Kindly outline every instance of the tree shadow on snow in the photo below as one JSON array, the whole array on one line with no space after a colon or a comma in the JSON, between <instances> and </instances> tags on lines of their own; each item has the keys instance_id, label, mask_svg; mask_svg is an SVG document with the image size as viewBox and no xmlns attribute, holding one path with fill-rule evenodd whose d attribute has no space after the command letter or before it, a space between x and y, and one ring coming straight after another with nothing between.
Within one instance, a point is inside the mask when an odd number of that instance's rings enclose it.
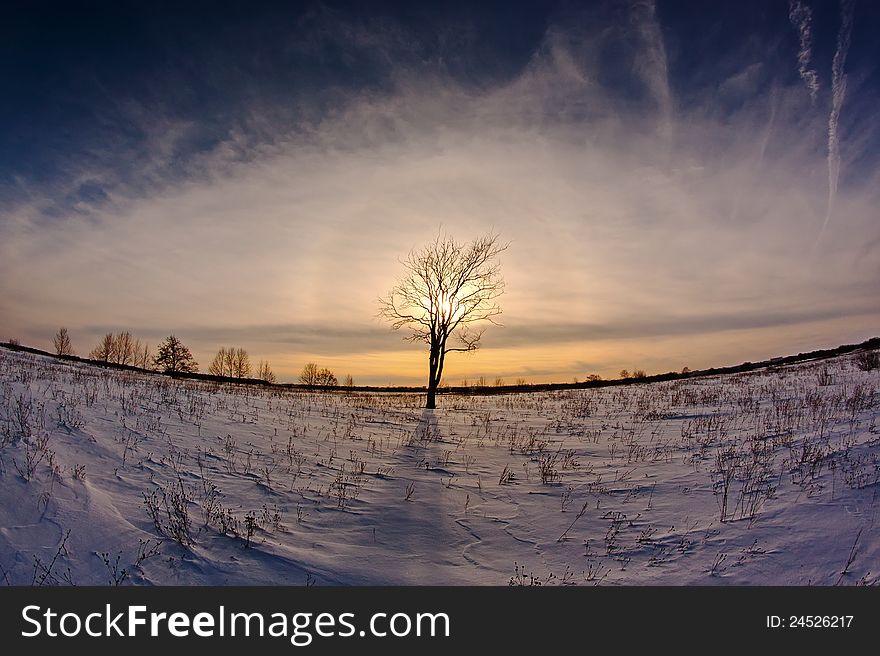
<instances>
[{"instance_id":1,"label":"tree shadow on snow","mask_svg":"<svg viewBox=\"0 0 880 656\"><path fill-rule=\"evenodd\" d=\"M431 584L438 585L459 583L452 570L460 563L463 538L452 515L451 492L444 486L453 475L443 465L443 455L449 448L444 439L441 428L434 410L424 409L415 427L407 452L409 462L407 468L416 465L416 471L399 470L400 494L394 510L397 514L392 523L389 557L400 560L392 565L393 579L405 584Z\"/></svg>"}]
</instances>

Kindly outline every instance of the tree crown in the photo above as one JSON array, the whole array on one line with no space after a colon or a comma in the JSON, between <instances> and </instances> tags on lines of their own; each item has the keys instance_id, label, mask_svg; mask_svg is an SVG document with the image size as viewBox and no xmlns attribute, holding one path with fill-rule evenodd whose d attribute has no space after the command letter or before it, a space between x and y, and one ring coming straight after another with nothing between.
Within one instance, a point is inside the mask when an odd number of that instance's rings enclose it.
<instances>
[{"instance_id":1,"label":"tree crown","mask_svg":"<svg viewBox=\"0 0 880 656\"><path fill-rule=\"evenodd\" d=\"M154 362L157 367L166 373L192 373L198 371L198 364L194 359L189 349L174 335L170 335L159 345Z\"/></svg>"},{"instance_id":2,"label":"tree crown","mask_svg":"<svg viewBox=\"0 0 880 656\"><path fill-rule=\"evenodd\" d=\"M497 256L507 248L508 244L499 242L497 235L490 233L467 244L460 243L448 236L439 234L433 242L422 248L411 251L403 262L405 273L398 283L386 296L379 299L380 309L379 316L391 322L392 329L408 328L411 333L406 339L424 342L444 353L452 351L470 351L478 348L485 326L475 328L473 324L481 323L497 324L494 318L502 313L497 300L505 290ZM458 346L451 346L449 340L456 337Z\"/></svg>"}]
</instances>

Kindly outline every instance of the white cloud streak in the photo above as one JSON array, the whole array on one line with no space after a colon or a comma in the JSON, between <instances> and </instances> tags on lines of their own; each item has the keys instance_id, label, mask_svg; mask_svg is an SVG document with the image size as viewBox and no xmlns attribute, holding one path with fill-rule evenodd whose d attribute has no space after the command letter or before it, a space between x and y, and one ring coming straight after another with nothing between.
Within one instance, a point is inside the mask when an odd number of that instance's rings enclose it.
<instances>
[{"instance_id":1,"label":"white cloud streak","mask_svg":"<svg viewBox=\"0 0 880 656\"><path fill-rule=\"evenodd\" d=\"M658 19L655 0L634 0L631 5L631 19L635 26L641 42L636 49L636 70L658 107L658 117L661 133L665 139L671 139L673 103L672 95L669 84L669 71L667 54L660 24Z\"/></svg>"},{"instance_id":2,"label":"white cloud streak","mask_svg":"<svg viewBox=\"0 0 880 656\"><path fill-rule=\"evenodd\" d=\"M817 72L810 66L812 54L812 10L799 0L789 0L789 20L798 34L799 40L799 49L797 57L799 74L808 89L812 103L816 102L819 89L819 82Z\"/></svg>"},{"instance_id":3,"label":"white cloud streak","mask_svg":"<svg viewBox=\"0 0 880 656\"><path fill-rule=\"evenodd\" d=\"M817 242L822 238L831 219L837 195L841 165L839 125L841 112L847 89L847 77L845 73L845 64L850 45L852 29L854 6L854 0L841 0L841 22L837 38L837 45L832 64L832 104L828 119L828 139L827 152L828 174L828 187L827 210Z\"/></svg>"}]
</instances>

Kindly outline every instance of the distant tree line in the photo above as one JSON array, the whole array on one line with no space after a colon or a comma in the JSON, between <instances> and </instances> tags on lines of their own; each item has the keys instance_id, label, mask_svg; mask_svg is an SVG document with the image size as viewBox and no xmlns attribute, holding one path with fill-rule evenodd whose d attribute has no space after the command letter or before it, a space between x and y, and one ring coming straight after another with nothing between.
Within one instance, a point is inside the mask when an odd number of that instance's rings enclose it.
<instances>
[{"instance_id":1,"label":"distant tree line","mask_svg":"<svg viewBox=\"0 0 880 656\"><path fill-rule=\"evenodd\" d=\"M133 338L129 330L118 333L107 333L89 354L90 359L103 362L134 366L145 369L153 368L166 373L194 373L198 371L198 364L194 359L190 350L174 335L169 336L160 344L157 354L153 357L149 344ZM233 379L245 379L251 377L252 369L249 353L243 347L220 347L208 368L208 373L214 376ZM306 386L323 387L334 387L339 385L339 380L333 371L314 362L307 362L299 375L299 383ZM61 327L54 337L53 346L57 355L75 355L67 327ZM255 378L270 383L277 383L277 378L268 361L261 360L257 366ZM630 370L624 369L618 373L621 380L640 380L648 377L643 369ZM461 387L485 388L490 386L485 377L481 376L472 381L466 379L461 382ZM590 374L584 379L588 382L597 382L603 379L597 374ZM347 375L342 383L346 387L354 387L354 381L351 375ZM491 385L495 387L505 387L506 383L503 378L497 377ZM516 378L514 386L519 387L527 385L525 378ZM877 365L872 361L859 364L869 367ZM691 371L687 366L680 372L686 375ZM574 384L579 382L575 377Z\"/></svg>"},{"instance_id":2,"label":"distant tree line","mask_svg":"<svg viewBox=\"0 0 880 656\"><path fill-rule=\"evenodd\" d=\"M108 363L127 365L148 369L154 364L151 348L147 342L142 342L138 339L133 338L129 330L114 334L107 332L98 344L88 355L90 359ZM61 328L56 335L54 341L56 352L60 355L72 355L73 351L66 328Z\"/></svg>"},{"instance_id":3,"label":"distant tree line","mask_svg":"<svg viewBox=\"0 0 880 656\"><path fill-rule=\"evenodd\" d=\"M637 369L630 373L627 369L620 370L619 377L622 379L643 379L647 377L647 375L645 371L641 369Z\"/></svg>"},{"instance_id":4,"label":"distant tree line","mask_svg":"<svg viewBox=\"0 0 880 656\"><path fill-rule=\"evenodd\" d=\"M107 333L87 357L97 361L160 371L167 373L198 373L198 366L189 349L173 334L160 344L158 353L153 357L149 344L133 338L128 331L115 334ZM857 368L866 371L880 369L880 336L862 342L775 358L758 363L746 362L739 365L712 368L695 371L685 365L679 373L674 372L646 375L644 370L636 369L631 373L626 369L620 371L620 381L632 380L658 381L693 375L699 376L750 371L763 367L790 364L811 359L820 359L855 352L851 360ZM247 372L242 378L250 374L250 361L246 350L223 346L212 362L211 374L224 377L239 377L237 372ZM338 380L332 370L310 361L304 366L299 378L299 384L311 386L338 386ZM53 337L53 348L56 355L76 358L69 332L66 327L61 327ZM513 387L537 390L567 389L572 383L551 383L530 385L525 378L516 378ZM496 378L493 386L488 385L485 376L472 381L462 380L460 388L489 389L507 387L503 379ZM260 360L255 379L271 383L277 382L269 362ZM47 352L22 346L19 339L10 336L1 345L40 354ZM620 382L612 380L605 383L599 374L588 374L584 383L613 384ZM343 387L354 387L354 381L350 374L344 378ZM226 368L230 352L237 363L232 369ZM215 363L224 369L213 369ZM573 385L580 385L576 378ZM390 388L373 387L378 390Z\"/></svg>"},{"instance_id":5,"label":"distant tree line","mask_svg":"<svg viewBox=\"0 0 880 656\"><path fill-rule=\"evenodd\" d=\"M128 330L117 333L106 333L88 355L89 359L100 362L131 366L143 369L156 370L166 373L198 373L198 365L188 347L175 335L171 335L161 342L154 356L149 344L133 337ZM244 348L222 347L218 352L209 368L209 374L221 377L244 379L250 377L252 368L248 352ZM61 327L53 338L54 353L60 356L75 356L69 331L66 327ZM269 362L261 360L258 365L256 373L258 379L271 383L278 382Z\"/></svg>"},{"instance_id":6,"label":"distant tree line","mask_svg":"<svg viewBox=\"0 0 880 656\"><path fill-rule=\"evenodd\" d=\"M208 373L217 376L231 378L243 379L251 377L252 367L249 354L245 349L238 347L221 347L218 351L209 367ZM278 382L268 361L261 360L256 369L256 379L270 383Z\"/></svg>"},{"instance_id":7,"label":"distant tree line","mask_svg":"<svg viewBox=\"0 0 880 656\"><path fill-rule=\"evenodd\" d=\"M149 344L133 338L129 330L117 333L107 333L89 354L91 360L157 370L167 373L194 373L198 371L198 364L187 347L173 334L160 344L157 354L153 356ZM252 367L249 354L243 347L220 347L208 368L208 373L214 376L233 379L245 379L251 377ZM298 382L303 385L318 387L334 387L339 385L339 380L333 371L314 362L307 362L301 371ZM58 356L73 356L74 352L68 329L62 326L53 338L53 347ZM880 367L877 352L868 351L858 356L857 365L865 371ZM270 383L276 383L277 379L268 361L260 360L254 378ZM618 377L623 380L641 380L649 378L643 369L621 369ZM461 382L461 387L485 388L490 386L485 377L481 376L472 381L466 379ZM597 382L603 380L599 374L590 374L585 378L585 382ZM498 377L491 383L495 387L506 387L505 379ZM346 387L354 387L354 381L351 375L347 375L342 383ZM527 385L526 378L517 378L513 386L520 387ZM681 369L681 375L687 375L692 371L686 366ZM579 380L575 378L573 383L578 384Z\"/></svg>"}]
</instances>

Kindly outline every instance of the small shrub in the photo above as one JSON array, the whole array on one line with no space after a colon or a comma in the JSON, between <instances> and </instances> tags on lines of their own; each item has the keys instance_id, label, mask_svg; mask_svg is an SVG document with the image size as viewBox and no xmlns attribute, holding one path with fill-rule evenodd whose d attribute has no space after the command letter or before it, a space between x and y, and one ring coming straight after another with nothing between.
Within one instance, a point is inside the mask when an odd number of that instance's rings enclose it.
<instances>
[{"instance_id":1,"label":"small shrub","mask_svg":"<svg viewBox=\"0 0 880 656\"><path fill-rule=\"evenodd\" d=\"M251 541L258 525L256 515L252 512L248 512L245 516L245 525L246 535L245 548L249 548L251 544Z\"/></svg>"},{"instance_id":2,"label":"small shrub","mask_svg":"<svg viewBox=\"0 0 880 656\"><path fill-rule=\"evenodd\" d=\"M128 570L120 565L122 553L121 551L116 554L115 559L111 559L109 552L102 552L99 554L107 570L108 579L108 583L113 586L120 586L128 576Z\"/></svg>"},{"instance_id":3,"label":"small shrub","mask_svg":"<svg viewBox=\"0 0 880 656\"><path fill-rule=\"evenodd\" d=\"M160 486L149 494L143 492L144 504L157 532L161 535L167 535L185 547L192 543L191 530L192 521L189 515L188 506L190 502L190 493L179 478L171 487Z\"/></svg>"},{"instance_id":4,"label":"small shrub","mask_svg":"<svg viewBox=\"0 0 880 656\"><path fill-rule=\"evenodd\" d=\"M880 352L876 351L865 351L858 354L855 358L855 362L858 368L863 371L869 371L877 369L880 369Z\"/></svg>"},{"instance_id":5,"label":"small shrub","mask_svg":"<svg viewBox=\"0 0 880 656\"><path fill-rule=\"evenodd\" d=\"M513 587L533 587L542 586L543 582L532 573L526 573L525 567L515 562L515 575L509 578L508 586Z\"/></svg>"},{"instance_id":6,"label":"small shrub","mask_svg":"<svg viewBox=\"0 0 880 656\"><path fill-rule=\"evenodd\" d=\"M540 456L539 465L540 475L542 484L547 485L557 482L560 478L560 474L557 467L557 463L559 455L558 453L549 454L545 453Z\"/></svg>"}]
</instances>

